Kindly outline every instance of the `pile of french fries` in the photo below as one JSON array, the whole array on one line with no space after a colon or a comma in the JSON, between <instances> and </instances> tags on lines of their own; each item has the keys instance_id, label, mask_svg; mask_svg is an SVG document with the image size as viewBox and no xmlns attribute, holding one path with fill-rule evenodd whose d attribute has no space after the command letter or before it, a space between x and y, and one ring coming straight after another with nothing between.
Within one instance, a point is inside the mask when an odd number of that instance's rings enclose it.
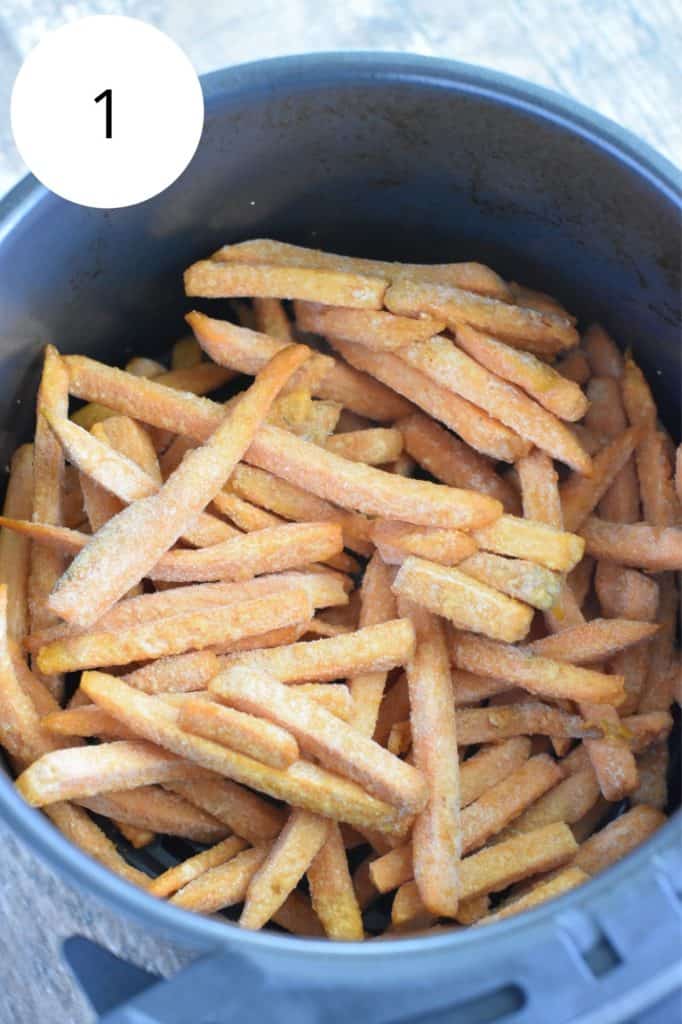
<instances>
[{"instance_id":1,"label":"pile of french fries","mask_svg":"<svg viewBox=\"0 0 682 1024\"><path fill-rule=\"evenodd\" d=\"M194 311L185 318L194 333L173 346L170 366L138 356L122 370L47 347L38 397L35 438L13 456L0 537L0 738L21 795L85 852L157 897L205 915L232 908L243 928L258 929L270 922L294 934L348 940L492 923L577 886L643 842L664 820L671 706L682 697L675 631L682 552L682 457L659 421L650 388L637 365L596 325L580 338L573 318L554 299L504 280L480 264L407 265L337 256L272 241L256 240L225 247L184 274L188 297L231 299L235 323ZM160 836L178 836L202 847L153 879L130 863L130 847L143 848ZM205 397L230 383L233 397L224 402Z\"/></svg>"}]
</instances>

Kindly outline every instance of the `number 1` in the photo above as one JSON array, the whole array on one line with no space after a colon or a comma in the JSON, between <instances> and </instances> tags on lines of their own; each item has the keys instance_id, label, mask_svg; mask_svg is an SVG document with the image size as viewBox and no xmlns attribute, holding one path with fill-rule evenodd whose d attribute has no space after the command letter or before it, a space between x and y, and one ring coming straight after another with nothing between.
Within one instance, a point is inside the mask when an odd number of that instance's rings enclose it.
<instances>
[{"instance_id":1,"label":"number 1","mask_svg":"<svg viewBox=\"0 0 682 1024\"><path fill-rule=\"evenodd\" d=\"M112 138L112 89L110 88L104 90L99 96L95 98L94 102L98 104L103 98L106 102L105 117L105 136L108 140Z\"/></svg>"}]
</instances>

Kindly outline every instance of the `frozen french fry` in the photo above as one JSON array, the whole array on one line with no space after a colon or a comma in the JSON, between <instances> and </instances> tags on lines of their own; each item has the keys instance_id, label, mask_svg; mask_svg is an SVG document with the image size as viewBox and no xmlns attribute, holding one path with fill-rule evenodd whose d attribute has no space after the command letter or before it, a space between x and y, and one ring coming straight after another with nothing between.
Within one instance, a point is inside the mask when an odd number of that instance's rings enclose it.
<instances>
[{"instance_id":1,"label":"frozen french fry","mask_svg":"<svg viewBox=\"0 0 682 1024\"><path fill-rule=\"evenodd\" d=\"M331 270L295 267L264 263L229 263L206 259L193 264L184 273L185 294L190 297L223 298L242 296L272 297L288 299L297 299L356 308L381 309L387 283L380 278Z\"/></svg>"},{"instance_id":2,"label":"frozen french fry","mask_svg":"<svg viewBox=\"0 0 682 1024\"><path fill-rule=\"evenodd\" d=\"M558 633L532 642L529 646L530 650L543 657L578 664L601 662L610 658L621 651L651 639L659 630L659 624L618 618L620 619L594 619L581 625L570 627Z\"/></svg>"},{"instance_id":3,"label":"frozen french fry","mask_svg":"<svg viewBox=\"0 0 682 1024\"><path fill-rule=\"evenodd\" d=\"M423 772L428 788L428 803L415 819L412 836L414 874L422 900L429 911L439 916L454 917L458 907L459 874L458 863L462 849L459 794L459 767L457 753L458 738L449 661L443 624L436 617L405 601L415 629L416 639L415 653L406 667L410 700L410 722L415 766Z\"/></svg>"},{"instance_id":4,"label":"frozen french fry","mask_svg":"<svg viewBox=\"0 0 682 1024\"><path fill-rule=\"evenodd\" d=\"M332 680L367 671L384 671L405 664L414 651L414 630L408 619L393 619L334 637L311 641L230 657L223 661L223 668L242 667L246 669L265 671L283 683Z\"/></svg>"},{"instance_id":5,"label":"frozen french fry","mask_svg":"<svg viewBox=\"0 0 682 1024\"><path fill-rule=\"evenodd\" d=\"M212 816L177 795L158 786L140 786L135 789L105 793L79 799L76 803L98 815L111 818L137 828L147 829L160 834L174 835L198 842L212 844L226 838L228 830Z\"/></svg>"},{"instance_id":6,"label":"frozen french fry","mask_svg":"<svg viewBox=\"0 0 682 1024\"><path fill-rule=\"evenodd\" d=\"M241 498L253 503L284 519L300 522L333 522L342 525L344 545L364 555L372 553L369 541L371 524L363 516L341 509L297 486L282 480L272 473L240 463L235 469L230 479L229 488ZM265 527L259 526L259 531Z\"/></svg>"},{"instance_id":7,"label":"frozen french fry","mask_svg":"<svg viewBox=\"0 0 682 1024\"><path fill-rule=\"evenodd\" d=\"M487 638L461 632L457 637L454 646L454 662L457 667L485 676L504 679L542 697L590 701L594 703L617 703L623 692L623 678L537 656L530 648L519 648L506 644L497 643Z\"/></svg>"},{"instance_id":8,"label":"frozen french fry","mask_svg":"<svg viewBox=\"0 0 682 1024\"><path fill-rule=\"evenodd\" d=\"M376 552L370 560L366 568L361 587L359 627L362 629L395 619L397 615L396 600L391 588L392 574L380 557ZM349 680L352 708L350 723L359 731L368 736L373 735L387 679L388 669L378 669L353 674Z\"/></svg>"},{"instance_id":9,"label":"frozen french fry","mask_svg":"<svg viewBox=\"0 0 682 1024\"><path fill-rule=\"evenodd\" d=\"M590 366L583 351L577 349L573 349L564 356L557 360L554 366L555 370L568 381L572 381L581 386L587 383L591 374Z\"/></svg>"},{"instance_id":10,"label":"frozen french fry","mask_svg":"<svg viewBox=\"0 0 682 1024\"><path fill-rule=\"evenodd\" d=\"M574 866L570 866L557 873L549 880L540 882L535 885L524 895L507 903L498 911L483 918L479 923L483 925L492 924L538 905L565 893L589 880L589 875L579 868Z\"/></svg>"},{"instance_id":11,"label":"frozen french fry","mask_svg":"<svg viewBox=\"0 0 682 1024\"><path fill-rule=\"evenodd\" d=\"M467 354L499 377L516 385L532 397L543 407L561 419L573 421L582 419L588 408L588 399L578 385L567 379L550 366L529 352L524 352L464 324L459 324L456 330L457 343Z\"/></svg>"},{"instance_id":12,"label":"frozen french fry","mask_svg":"<svg viewBox=\"0 0 682 1024\"><path fill-rule=\"evenodd\" d=\"M595 575L595 588L603 614L609 618L630 618L651 623L656 619L659 603L659 587L656 581L643 573L609 562L598 562Z\"/></svg>"},{"instance_id":13,"label":"frozen french fry","mask_svg":"<svg viewBox=\"0 0 682 1024\"><path fill-rule=\"evenodd\" d=\"M529 701L521 703L480 708L460 708L458 712L458 728L459 740L462 745L493 743L512 737L528 735L543 735L574 738L601 735L596 723L589 725L580 717L543 703Z\"/></svg>"},{"instance_id":14,"label":"frozen french fry","mask_svg":"<svg viewBox=\"0 0 682 1024\"><path fill-rule=\"evenodd\" d=\"M574 532L578 530L602 499L632 454L636 446L638 437L636 429L630 428L615 438L595 456L592 475L587 477L576 474L562 485L560 489L562 508L565 528Z\"/></svg>"},{"instance_id":15,"label":"frozen french fry","mask_svg":"<svg viewBox=\"0 0 682 1024\"><path fill-rule=\"evenodd\" d=\"M623 356L615 343L603 327L598 324L592 324L585 333L583 345L593 376L602 377L611 377L619 380L623 373Z\"/></svg>"},{"instance_id":16,"label":"frozen french fry","mask_svg":"<svg viewBox=\"0 0 682 1024\"><path fill-rule=\"evenodd\" d=\"M265 717L293 733L303 751L319 759L321 763L357 782L378 799L402 809L403 813L417 813L426 802L426 786L420 773L329 713L320 705L279 682L276 677L264 670L233 666L211 681L210 690L219 700L243 711Z\"/></svg>"},{"instance_id":17,"label":"frozen french fry","mask_svg":"<svg viewBox=\"0 0 682 1024\"><path fill-rule=\"evenodd\" d=\"M581 844L571 863L590 875L594 875L615 863L643 842L655 831L665 823L665 815L656 809L643 804L634 807L599 830Z\"/></svg>"},{"instance_id":18,"label":"frozen french fry","mask_svg":"<svg viewBox=\"0 0 682 1024\"><path fill-rule=\"evenodd\" d=\"M399 814L387 804L370 796L354 783L307 762L299 761L284 771L272 768L206 739L189 734L178 726L180 710L138 691L119 680L101 673L88 672L82 677L81 686L91 699L146 738L204 767L296 806L342 821L387 831L400 831ZM331 716L335 730L342 724Z\"/></svg>"},{"instance_id":19,"label":"frozen french fry","mask_svg":"<svg viewBox=\"0 0 682 1024\"><path fill-rule=\"evenodd\" d=\"M362 310L303 302L296 302L294 307L298 329L329 337L339 338L359 343L376 350L393 350L413 340L424 340L443 331L445 322L429 318L418 319L397 316L385 311Z\"/></svg>"},{"instance_id":20,"label":"frozen french fry","mask_svg":"<svg viewBox=\"0 0 682 1024\"><path fill-rule=\"evenodd\" d=\"M180 758L146 741L122 741L48 751L25 769L16 781L17 788L27 802L37 807L64 800L73 800L96 795L102 792L121 791L190 775L198 769Z\"/></svg>"},{"instance_id":21,"label":"frozen french fry","mask_svg":"<svg viewBox=\"0 0 682 1024\"><path fill-rule=\"evenodd\" d=\"M0 583L7 586L7 627L10 636L20 643L28 631L29 620L28 609L28 580L31 555L30 540L4 528L0 533ZM12 518L31 520L33 510L33 445L26 444L18 448L12 457L3 510L3 515Z\"/></svg>"},{"instance_id":22,"label":"frozen french fry","mask_svg":"<svg viewBox=\"0 0 682 1024\"><path fill-rule=\"evenodd\" d=\"M284 769L297 760L299 756L298 744L290 733L268 721L210 702L197 699L181 706L179 724L181 728L236 750L274 767Z\"/></svg>"},{"instance_id":23,"label":"frozen french fry","mask_svg":"<svg viewBox=\"0 0 682 1024\"><path fill-rule=\"evenodd\" d=\"M305 811L298 809L292 811L287 823L249 883L239 923L241 927L256 930L264 926L294 889L324 844L331 824L325 819Z\"/></svg>"},{"instance_id":24,"label":"frozen french fry","mask_svg":"<svg viewBox=\"0 0 682 1024\"><path fill-rule=\"evenodd\" d=\"M185 780L165 783L164 787L207 813L226 826L237 835L253 845L273 839L279 834L286 820L285 812L253 791L227 778L206 772L203 776Z\"/></svg>"},{"instance_id":25,"label":"frozen french fry","mask_svg":"<svg viewBox=\"0 0 682 1024\"><path fill-rule=\"evenodd\" d=\"M600 791L596 776L592 768L589 767L583 771L577 772L560 781L511 823L500 835L500 839L507 839L518 835L531 833L537 829L560 822L571 824L579 820L597 801Z\"/></svg>"},{"instance_id":26,"label":"frozen french fry","mask_svg":"<svg viewBox=\"0 0 682 1024\"><path fill-rule=\"evenodd\" d=\"M365 937L360 908L350 873L341 831L336 823L330 823L326 840L308 867L307 876L313 909L322 923L326 935L331 939L343 941L359 941Z\"/></svg>"},{"instance_id":27,"label":"frozen french fry","mask_svg":"<svg viewBox=\"0 0 682 1024\"><path fill-rule=\"evenodd\" d=\"M542 566L526 560L505 558L488 552L476 552L459 563L459 570L479 581L488 585L539 610L548 610L555 604L561 588L561 577Z\"/></svg>"},{"instance_id":28,"label":"frozen french fry","mask_svg":"<svg viewBox=\"0 0 682 1024\"><path fill-rule=\"evenodd\" d=\"M582 538L574 534L560 530L537 521L524 519L509 515L503 515L491 525L474 530L472 535L481 548L491 552L536 562L556 571L567 572L574 568L584 555L585 543Z\"/></svg>"},{"instance_id":29,"label":"frozen french fry","mask_svg":"<svg viewBox=\"0 0 682 1024\"><path fill-rule=\"evenodd\" d=\"M64 619L90 625L133 585L138 582L171 546L220 489L245 450L281 387L308 355L309 350L302 346L288 348L276 356L259 375L251 388L243 394L205 445L189 454L156 494L125 509L106 525L73 562L49 598L50 607Z\"/></svg>"},{"instance_id":30,"label":"frozen french fry","mask_svg":"<svg viewBox=\"0 0 682 1024\"><path fill-rule=\"evenodd\" d=\"M408 556L412 555L447 566L456 566L477 551L476 542L467 534L457 530L431 529L393 521L375 520L372 530L372 537L382 558L387 564L400 565Z\"/></svg>"},{"instance_id":31,"label":"frozen french fry","mask_svg":"<svg viewBox=\"0 0 682 1024\"><path fill-rule=\"evenodd\" d=\"M43 670L73 671L77 669L127 664L140 659L168 656L236 640L282 626L310 619L312 607L305 591L291 591L284 602L277 592L270 596L179 615L119 630L115 633L97 630L65 637L43 646L38 653L38 664Z\"/></svg>"},{"instance_id":32,"label":"frozen french fry","mask_svg":"<svg viewBox=\"0 0 682 1024\"><path fill-rule=\"evenodd\" d=\"M590 516L581 526L581 535L585 542L586 551L595 558L656 573L682 569L682 527L655 527L645 523L624 524L609 522Z\"/></svg>"},{"instance_id":33,"label":"frozen french fry","mask_svg":"<svg viewBox=\"0 0 682 1024\"><path fill-rule=\"evenodd\" d=\"M382 465L396 460L402 452L403 446L403 440L401 432L394 428L373 428L365 430L349 432L334 435L327 440L325 447L329 450L345 458L370 465Z\"/></svg>"},{"instance_id":34,"label":"frozen french fry","mask_svg":"<svg viewBox=\"0 0 682 1024\"><path fill-rule=\"evenodd\" d=\"M400 596L423 606L429 610L452 621L457 628L477 632L512 643L524 638L529 629L533 613L531 608L454 568L445 567L410 555L401 565L394 583L394 591Z\"/></svg>"},{"instance_id":35,"label":"frozen french fry","mask_svg":"<svg viewBox=\"0 0 682 1024\"><path fill-rule=\"evenodd\" d=\"M291 343L295 340L293 334L292 327L281 300L274 298L261 297L253 299L253 309L257 330L287 343Z\"/></svg>"},{"instance_id":36,"label":"frozen french fry","mask_svg":"<svg viewBox=\"0 0 682 1024\"><path fill-rule=\"evenodd\" d=\"M236 836L231 836L221 842L169 868L150 882L147 888L149 893L160 898L169 897L189 883L202 875L210 869L228 862L247 846L246 841Z\"/></svg>"},{"instance_id":37,"label":"frozen french fry","mask_svg":"<svg viewBox=\"0 0 682 1024\"><path fill-rule=\"evenodd\" d=\"M33 456L33 520L59 526L62 521L62 502L64 475L64 458L61 446L45 419L45 413L66 417L68 413L69 383L65 365L56 349L49 344L45 350L43 369L37 401L37 412ZM60 552L32 545L28 584L28 604L31 631L45 628L57 620L48 606L49 595L64 569L64 560ZM59 697L63 688L63 681L58 675L44 680L54 695Z\"/></svg>"},{"instance_id":38,"label":"frozen french fry","mask_svg":"<svg viewBox=\"0 0 682 1024\"><path fill-rule=\"evenodd\" d=\"M476 800L489 789L511 775L527 761L530 753L530 740L526 737L516 737L484 747L460 765L460 807L465 808Z\"/></svg>"},{"instance_id":39,"label":"frozen french fry","mask_svg":"<svg viewBox=\"0 0 682 1024\"><path fill-rule=\"evenodd\" d=\"M224 863L212 867L185 885L169 898L173 905L204 914L208 914L242 902L246 895L249 883L267 856L270 848L270 844L261 844L242 851Z\"/></svg>"},{"instance_id":40,"label":"frozen french fry","mask_svg":"<svg viewBox=\"0 0 682 1024\"><path fill-rule=\"evenodd\" d=\"M578 344L578 335L569 316L514 305L489 297L481 296L453 286L402 280L389 287L383 300L390 311L401 315L416 316L422 314L445 320L447 325L456 329L459 324L464 323L492 334L520 348L530 349L542 354L552 354Z\"/></svg>"},{"instance_id":41,"label":"frozen french fry","mask_svg":"<svg viewBox=\"0 0 682 1024\"><path fill-rule=\"evenodd\" d=\"M191 582L229 580L246 580L258 575L303 567L310 563L326 560L343 550L343 538L340 524L332 522L319 523L288 523L247 534L241 534L220 543L194 551L180 549L166 553L148 573L151 579L175 582Z\"/></svg>"},{"instance_id":42,"label":"frozen french fry","mask_svg":"<svg viewBox=\"0 0 682 1024\"><path fill-rule=\"evenodd\" d=\"M377 352L356 343L333 337L332 345L351 365L379 380L455 432L475 450L493 458L512 462L530 447L519 435L483 410L406 363L401 357L402 353Z\"/></svg>"},{"instance_id":43,"label":"frozen french fry","mask_svg":"<svg viewBox=\"0 0 682 1024\"><path fill-rule=\"evenodd\" d=\"M425 469L437 479L450 486L467 488L484 493L502 502L506 512L515 513L519 511L519 501L515 491L496 471L491 461L447 431L437 423L421 413L415 413L396 424L402 433L406 451Z\"/></svg>"},{"instance_id":44,"label":"frozen french fry","mask_svg":"<svg viewBox=\"0 0 682 1024\"><path fill-rule=\"evenodd\" d=\"M45 813L59 831L84 852L124 879L143 888L147 886L149 879L145 873L129 865L120 854L113 843L85 811L79 807L69 803L56 803L45 808Z\"/></svg>"},{"instance_id":45,"label":"frozen french fry","mask_svg":"<svg viewBox=\"0 0 682 1024\"><path fill-rule=\"evenodd\" d=\"M483 294L497 295L505 299L510 298L510 290L503 280L489 268L479 263L415 264L383 261L338 255L268 239L252 239L241 243L225 245L212 255L212 259L220 261L246 263L270 263L274 265L333 270L338 272L368 274L390 281L406 278L418 281L451 284Z\"/></svg>"},{"instance_id":46,"label":"frozen french fry","mask_svg":"<svg viewBox=\"0 0 682 1024\"><path fill-rule=\"evenodd\" d=\"M204 689L211 678L218 673L220 666L217 656L211 650L202 650L158 659L125 675L126 682L147 693L153 694L172 692L189 692Z\"/></svg>"},{"instance_id":47,"label":"frozen french fry","mask_svg":"<svg viewBox=\"0 0 682 1024\"><path fill-rule=\"evenodd\" d=\"M568 826L562 823L558 823L543 827L484 849L461 860L460 895L461 900L471 899L484 893L500 891L517 881L562 865L571 859L577 849L577 845ZM392 918L394 925L404 923L416 915L423 906L413 883L408 882L398 890L393 906Z\"/></svg>"}]
</instances>

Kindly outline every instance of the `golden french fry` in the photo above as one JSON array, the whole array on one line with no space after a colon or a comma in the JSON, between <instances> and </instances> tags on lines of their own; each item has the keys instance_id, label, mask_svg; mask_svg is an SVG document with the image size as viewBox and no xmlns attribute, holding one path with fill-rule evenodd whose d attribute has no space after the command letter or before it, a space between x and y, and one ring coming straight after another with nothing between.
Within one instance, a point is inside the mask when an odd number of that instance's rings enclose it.
<instances>
[{"instance_id":1,"label":"golden french fry","mask_svg":"<svg viewBox=\"0 0 682 1024\"><path fill-rule=\"evenodd\" d=\"M256 930L264 926L294 889L326 841L330 825L330 821L305 811L298 809L292 811L284 828L249 883L239 923L241 927Z\"/></svg>"},{"instance_id":2,"label":"golden french fry","mask_svg":"<svg viewBox=\"0 0 682 1024\"><path fill-rule=\"evenodd\" d=\"M94 737L110 740L136 740L138 736L134 732L97 706L92 704L78 707L70 707L65 710L52 710L41 718L41 727L54 735L63 736ZM98 749L89 746L87 750Z\"/></svg>"},{"instance_id":3,"label":"golden french fry","mask_svg":"<svg viewBox=\"0 0 682 1024\"><path fill-rule=\"evenodd\" d=\"M585 544L582 538L574 534L560 530L537 521L523 519L509 515L503 515L491 525L473 530L473 537L482 549L499 554L533 561L559 572L567 572L574 568L583 557Z\"/></svg>"},{"instance_id":4,"label":"golden french fry","mask_svg":"<svg viewBox=\"0 0 682 1024\"><path fill-rule=\"evenodd\" d=\"M527 451L529 446L518 434L478 407L411 366L402 359L402 353L376 352L350 341L334 338L330 340L334 347L351 365L381 381L454 431L475 450L493 458L511 462Z\"/></svg>"},{"instance_id":5,"label":"golden french fry","mask_svg":"<svg viewBox=\"0 0 682 1024\"><path fill-rule=\"evenodd\" d=\"M220 674L210 683L210 692L223 702L244 711L265 717L293 733L302 750L361 785L375 797L402 809L403 813L416 813L423 807L426 799L426 786L420 773L328 712L320 705L279 682L276 677L265 670L233 666Z\"/></svg>"},{"instance_id":6,"label":"golden french fry","mask_svg":"<svg viewBox=\"0 0 682 1024\"><path fill-rule=\"evenodd\" d=\"M287 299L300 299L332 305L342 305L354 308L381 309L387 283L380 278L351 273L341 273L332 270L295 267L264 263L223 263L212 260L203 260L193 264L184 272L185 294L190 297L225 298L240 296L273 297Z\"/></svg>"},{"instance_id":7,"label":"golden french fry","mask_svg":"<svg viewBox=\"0 0 682 1024\"><path fill-rule=\"evenodd\" d=\"M7 628L10 636L20 643L28 631L28 584L31 555L30 540L4 528L0 533L0 583L7 586ZM17 449L11 459L10 472L2 515L11 518L31 520L33 512L33 445L25 444Z\"/></svg>"},{"instance_id":8,"label":"golden french fry","mask_svg":"<svg viewBox=\"0 0 682 1024\"><path fill-rule=\"evenodd\" d=\"M246 448L281 387L307 356L309 350L301 346L287 349L271 361L248 391L243 394L205 445L189 454L156 494L125 509L106 525L77 557L54 589L48 601L51 609L67 620L85 625L93 623L151 568L220 489Z\"/></svg>"},{"instance_id":9,"label":"golden french fry","mask_svg":"<svg viewBox=\"0 0 682 1024\"><path fill-rule=\"evenodd\" d=\"M519 503L517 493L497 472L489 460L448 432L428 417L420 413L415 413L397 423L403 435L406 450L419 464L436 478L449 486L466 488L484 493L502 502L506 512L515 513L519 511Z\"/></svg>"},{"instance_id":10,"label":"golden french fry","mask_svg":"<svg viewBox=\"0 0 682 1024\"><path fill-rule=\"evenodd\" d=\"M204 648L264 632L270 629L305 621L311 617L312 609L308 595L303 590L289 592L284 602L279 593L222 607L218 606L122 629L115 633L97 630L65 637L43 646L38 653L38 664L42 671L66 671L112 665L124 665L140 659L166 656Z\"/></svg>"},{"instance_id":11,"label":"golden french fry","mask_svg":"<svg viewBox=\"0 0 682 1024\"><path fill-rule=\"evenodd\" d=\"M412 840L414 875L422 900L429 911L439 916L454 916L458 909L459 865L462 843L459 795L459 767L457 753L458 738L449 661L443 624L434 616L401 600L401 610L404 603L415 628L416 640L415 652L407 667L407 674L410 702L410 720L415 767L423 773L428 785L428 804L415 818Z\"/></svg>"},{"instance_id":12,"label":"golden french fry","mask_svg":"<svg viewBox=\"0 0 682 1024\"><path fill-rule=\"evenodd\" d=\"M284 769L297 760L299 756L298 744L290 733L272 723L230 708L197 699L181 706L179 726L187 731L209 739L250 756L271 766Z\"/></svg>"},{"instance_id":13,"label":"golden french fry","mask_svg":"<svg viewBox=\"0 0 682 1024\"><path fill-rule=\"evenodd\" d=\"M503 594L454 568L448 568L410 555L401 565L393 586L396 593L452 621L458 629L471 630L513 643L524 638L529 629L533 614L532 609L518 601Z\"/></svg>"},{"instance_id":14,"label":"golden french fry","mask_svg":"<svg viewBox=\"0 0 682 1024\"><path fill-rule=\"evenodd\" d=\"M660 528L644 523L624 524L609 522L590 516L583 524L580 531L588 553L596 558L652 572L682 569L682 528L676 527Z\"/></svg>"},{"instance_id":15,"label":"golden french fry","mask_svg":"<svg viewBox=\"0 0 682 1024\"><path fill-rule=\"evenodd\" d=\"M623 678L540 657L528 648L517 648L507 644L497 643L489 639L471 634L462 633L457 636L454 647L454 663L459 668L468 670L487 677L502 678L531 692L549 698L564 698L590 701L594 703L617 703L623 692Z\"/></svg>"},{"instance_id":16,"label":"golden french fry","mask_svg":"<svg viewBox=\"0 0 682 1024\"><path fill-rule=\"evenodd\" d=\"M477 551L476 542L467 534L457 530L431 529L393 521L375 520L372 530L372 537L382 558L387 564L400 565L411 554L426 560L449 566L457 565Z\"/></svg>"},{"instance_id":17,"label":"golden french fry","mask_svg":"<svg viewBox=\"0 0 682 1024\"><path fill-rule=\"evenodd\" d=\"M457 344L470 356L500 378L516 385L532 397L543 407L561 419L575 421L583 418L589 406L587 398L578 385L567 379L550 366L529 352L523 352L464 324L459 324L456 331Z\"/></svg>"},{"instance_id":18,"label":"golden french fry","mask_svg":"<svg viewBox=\"0 0 682 1024\"><path fill-rule=\"evenodd\" d=\"M389 287L384 296L384 305L392 312L403 315L414 316L425 314L444 320L449 327L456 329L459 324L465 323L491 334L519 347L550 355L577 344L578 337L571 318L565 315L515 305L492 298L481 296L457 287L403 279Z\"/></svg>"},{"instance_id":19,"label":"golden french fry","mask_svg":"<svg viewBox=\"0 0 682 1024\"><path fill-rule=\"evenodd\" d=\"M88 672L83 675L81 686L91 699L136 731L141 736L201 765L278 799L337 820L377 828L383 831L400 831L401 822L395 810L387 804L370 796L353 783L304 761L299 761L284 771L267 766L213 742L187 733L178 726L179 709L138 691L116 678L99 673ZM335 730L343 723L331 716Z\"/></svg>"},{"instance_id":20,"label":"golden french fry","mask_svg":"<svg viewBox=\"0 0 682 1024\"><path fill-rule=\"evenodd\" d=\"M211 258L218 261L246 263L270 263L274 265L333 270L338 272L368 274L380 277L387 281L399 280L404 277L416 280L457 285L475 292L494 295L506 299L510 298L510 290L503 280L489 268L478 263L412 264L343 256L267 239L252 239L245 242L222 246Z\"/></svg>"}]
</instances>

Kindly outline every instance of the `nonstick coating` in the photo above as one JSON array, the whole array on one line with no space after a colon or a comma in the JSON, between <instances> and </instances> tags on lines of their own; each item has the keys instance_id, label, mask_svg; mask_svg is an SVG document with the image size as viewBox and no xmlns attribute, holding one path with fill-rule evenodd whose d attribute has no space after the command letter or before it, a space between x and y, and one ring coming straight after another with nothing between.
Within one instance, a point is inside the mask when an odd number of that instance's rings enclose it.
<instances>
[{"instance_id":1,"label":"nonstick coating","mask_svg":"<svg viewBox=\"0 0 682 1024\"><path fill-rule=\"evenodd\" d=\"M204 79L208 120L198 154L181 179L154 200L126 210L92 211L58 199L27 178L0 206L0 444L3 461L32 433L34 400L42 347L52 341L64 352L83 352L119 365L132 353L155 355L184 333L182 316L191 307L182 292L182 268L228 241L264 236L356 255L416 261L482 260L507 277L554 294L586 324L599 319L624 346L632 347L652 384L667 428L679 438L680 350L679 184L674 169L628 133L563 99L504 76L448 62L374 54L334 55L279 59L216 73ZM246 934L170 908L132 889L69 846L38 813L26 807L0 777L0 810L35 849L70 877L178 941L206 947L238 941L264 952L294 955L303 948L329 958L386 957L387 943L370 943L363 948L298 940L278 934ZM478 946L478 933L460 933L431 939L399 940L403 949L424 954L441 946ZM187 843L165 843L137 856L163 866L188 853ZM609 885L644 864L658 838L608 873ZM524 928L547 911L543 908L493 930ZM603 878L562 899L566 906L584 901Z\"/></svg>"}]
</instances>

